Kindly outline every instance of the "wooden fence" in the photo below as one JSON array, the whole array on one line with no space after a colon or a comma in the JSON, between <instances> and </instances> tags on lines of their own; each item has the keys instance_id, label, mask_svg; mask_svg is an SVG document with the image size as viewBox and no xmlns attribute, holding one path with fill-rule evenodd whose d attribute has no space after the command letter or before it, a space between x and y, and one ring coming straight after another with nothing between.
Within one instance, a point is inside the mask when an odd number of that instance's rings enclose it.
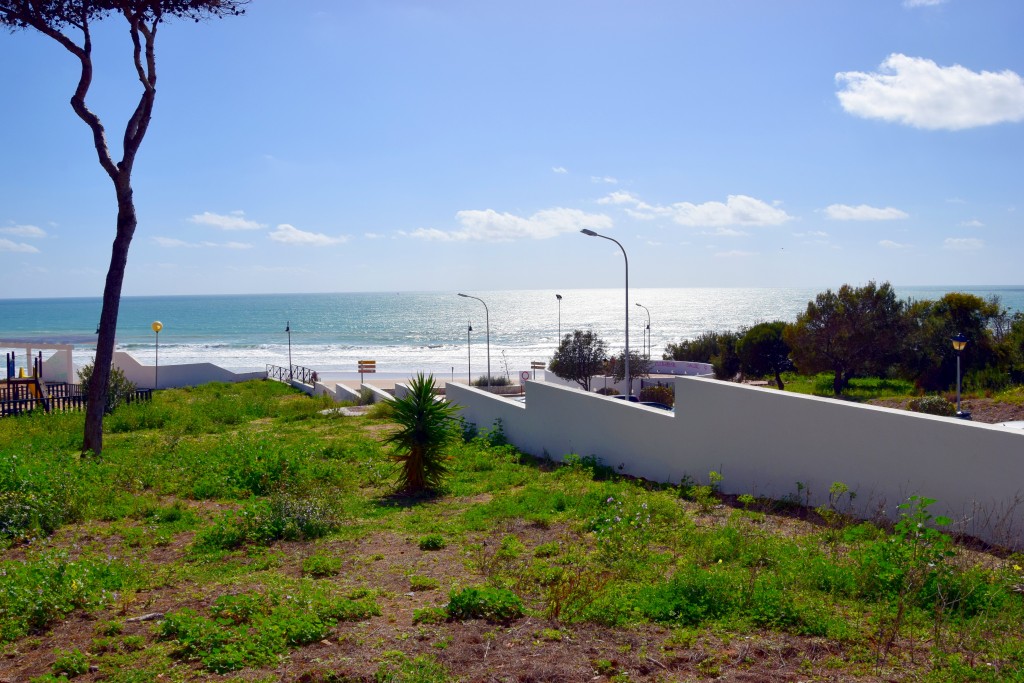
<instances>
[{"instance_id":1,"label":"wooden fence","mask_svg":"<svg viewBox=\"0 0 1024 683\"><path fill-rule=\"evenodd\" d=\"M47 383L43 385L35 381L17 380L0 384L0 417L17 416L40 408L46 413L84 410L87 404L87 396L80 385L64 383ZM142 401L150 401L152 397L152 389L138 389L124 397L127 403Z\"/></svg>"}]
</instances>

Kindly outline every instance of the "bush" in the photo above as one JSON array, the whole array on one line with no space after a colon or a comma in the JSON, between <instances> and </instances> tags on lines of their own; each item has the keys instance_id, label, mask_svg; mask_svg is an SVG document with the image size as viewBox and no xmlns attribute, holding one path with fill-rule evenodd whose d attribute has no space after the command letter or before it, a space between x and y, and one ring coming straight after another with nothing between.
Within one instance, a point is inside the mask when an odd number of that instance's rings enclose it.
<instances>
[{"instance_id":1,"label":"bush","mask_svg":"<svg viewBox=\"0 0 1024 683\"><path fill-rule=\"evenodd\" d=\"M602 387L595 392L602 395L610 396L619 395L620 392L616 389L611 387Z\"/></svg>"},{"instance_id":2,"label":"bush","mask_svg":"<svg viewBox=\"0 0 1024 683\"><path fill-rule=\"evenodd\" d=\"M640 401L646 401L659 402L670 406L674 405L674 388L670 386L660 385L647 386L642 389L640 393Z\"/></svg>"},{"instance_id":3,"label":"bush","mask_svg":"<svg viewBox=\"0 0 1024 683\"><path fill-rule=\"evenodd\" d=\"M927 414L952 417L956 415L956 406L941 396L929 396L912 400L908 404L909 409L913 411Z\"/></svg>"},{"instance_id":4,"label":"bush","mask_svg":"<svg viewBox=\"0 0 1024 683\"><path fill-rule=\"evenodd\" d=\"M521 599L514 593L505 589L486 587L471 587L458 591L453 590L450 594L450 599L446 609L450 618L459 620L481 618L493 622L505 622L523 616L524 608Z\"/></svg>"},{"instance_id":5,"label":"bush","mask_svg":"<svg viewBox=\"0 0 1024 683\"><path fill-rule=\"evenodd\" d=\"M506 376L500 375L496 376L492 375L490 381L490 386L507 386L512 384ZM482 387L488 386L487 375L482 375L472 383L473 386Z\"/></svg>"},{"instance_id":6,"label":"bush","mask_svg":"<svg viewBox=\"0 0 1024 683\"><path fill-rule=\"evenodd\" d=\"M443 549L446 545L444 538L439 534L429 534L419 539L418 545L420 549L426 551L434 551Z\"/></svg>"},{"instance_id":7,"label":"bush","mask_svg":"<svg viewBox=\"0 0 1024 683\"><path fill-rule=\"evenodd\" d=\"M112 413L119 406L130 401L137 389L136 385L127 379L122 369L112 366L108 383L108 392L105 410L107 414ZM92 364L88 364L79 369L78 374L83 391L87 396L89 389L89 385L94 368Z\"/></svg>"}]
</instances>

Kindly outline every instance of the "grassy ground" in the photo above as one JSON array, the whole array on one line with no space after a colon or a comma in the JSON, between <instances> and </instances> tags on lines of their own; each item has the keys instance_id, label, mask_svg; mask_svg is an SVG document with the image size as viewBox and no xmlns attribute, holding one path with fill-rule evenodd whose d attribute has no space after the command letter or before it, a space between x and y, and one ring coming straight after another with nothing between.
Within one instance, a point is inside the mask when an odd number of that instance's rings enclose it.
<instances>
[{"instance_id":1,"label":"grassy ground","mask_svg":"<svg viewBox=\"0 0 1024 683\"><path fill-rule=\"evenodd\" d=\"M912 382L899 379L865 378L853 378L843 395L844 398L861 402L876 399L912 397L918 394ZM833 397L833 375L829 373L822 373L815 375L799 375L795 373L784 373L783 378L786 391L829 397Z\"/></svg>"},{"instance_id":2,"label":"grassy ground","mask_svg":"<svg viewBox=\"0 0 1024 683\"><path fill-rule=\"evenodd\" d=\"M841 514L850 494L837 482L831 506L812 512L797 502L721 497L716 474L694 472L694 480L676 488L629 479L585 457L569 456L565 466L525 457L505 444L499 426L451 447L451 474L441 494L417 500L393 496L394 465L379 443L390 428L385 410L363 417L320 416L325 405L269 381L158 392L153 403L124 407L108 418L104 458L79 458L81 415L53 415L0 420L0 643L0 679L50 681L65 677L86 681L688 681L693 680L1024 681L1024 558L958 548L932 526L925 501L913 501L895 531L846 520Z\"/></svg>"}]
</instances>

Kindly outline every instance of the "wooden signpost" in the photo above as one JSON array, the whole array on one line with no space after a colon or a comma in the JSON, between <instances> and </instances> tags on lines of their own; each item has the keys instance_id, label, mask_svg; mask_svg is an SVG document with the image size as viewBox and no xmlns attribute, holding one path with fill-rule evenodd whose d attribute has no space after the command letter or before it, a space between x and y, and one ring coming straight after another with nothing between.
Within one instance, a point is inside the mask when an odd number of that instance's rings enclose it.
<instances>
[{"instance_id":1,"label":"wooden signpost","mask_svg":"<svg viewBox=\"0 0 1024 683\"><path fill-rule=\"evenodd\" d=\"M363 383L363 377L364 373L371 374L376 372L376 360L358 360L358 371L360 374L360 382Z\"/></svg>"},{"instance_id":2,"label":"wooden signpost","mask_svg":"<svg viewBox=\"0 0 1024 683\"><path fill-rule=\"evenodd\" d=\"M545 362L541 361L532 361L530 366L533 373L533 378L536 379L536 370L545 370L546 366Z\"/></svg>"}]
</instances>

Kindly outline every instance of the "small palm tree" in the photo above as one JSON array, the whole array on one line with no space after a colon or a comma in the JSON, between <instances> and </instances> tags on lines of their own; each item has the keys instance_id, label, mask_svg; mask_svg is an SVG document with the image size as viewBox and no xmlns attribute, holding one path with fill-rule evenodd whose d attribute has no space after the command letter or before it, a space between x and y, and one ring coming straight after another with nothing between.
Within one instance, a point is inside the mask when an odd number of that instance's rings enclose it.
<instances>
[{"instance_id":1,"label":"small palm tree","mask_svg":"<svg viewBox=\"0 0 1024 683\"><path fill-rule=\"evenodd\" d=\"M409 392L404 398L393 400L394 420L400 428L386 439L386 443L395 448L396 452L393 457L403 465L397 481L401 491L409 494L438 488L447 470L444 461L443 449L455 435L451 422L459 407L439 400L434 397L435 384L433 376L420 373L409 383Z\"/></svg>"}]
</instances>

